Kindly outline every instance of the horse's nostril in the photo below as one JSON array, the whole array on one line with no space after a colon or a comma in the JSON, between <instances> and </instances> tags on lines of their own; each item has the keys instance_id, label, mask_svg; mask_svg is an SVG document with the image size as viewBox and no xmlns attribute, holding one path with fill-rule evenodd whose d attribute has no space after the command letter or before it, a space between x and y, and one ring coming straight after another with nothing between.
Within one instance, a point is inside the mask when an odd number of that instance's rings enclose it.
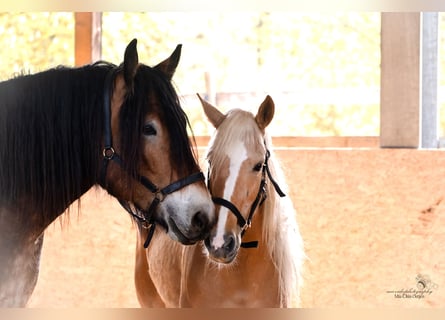
<instances>
[{"instance_id":1,"label":"horse's nostril","mask_svg":"<svg viewBox=\"0 0 445 320\"><path fill-rule=\"evenodd\" d=\"M224 250L225 248L226 252L232 252L234 250L235 246L235 240L233 235L228 235L230 236L225 237Z\"/></svg>"},{"instance_id":2,"label":"horse's nostril","mask_svg":"<svg viewBox=\"0 0 445 320\"><path fill-rule=\"evenodd\" d=\"M202 230L206 229L209 223L209 220L206 214L201 211L199 211L193 216L192 221L192 226L198 230Z\"/></svg>"},{"instance_id":3,"label":"horse's nostril","mask_svg":"<svg viewBox=\"0 0 445 320\"><path fill-rule=\"evenodd\" d=\"M206 248L210 250L211 247L210 242L210 238L208 237L204 239L204 243L206 247Z\"/></svg>"}]
</instances>

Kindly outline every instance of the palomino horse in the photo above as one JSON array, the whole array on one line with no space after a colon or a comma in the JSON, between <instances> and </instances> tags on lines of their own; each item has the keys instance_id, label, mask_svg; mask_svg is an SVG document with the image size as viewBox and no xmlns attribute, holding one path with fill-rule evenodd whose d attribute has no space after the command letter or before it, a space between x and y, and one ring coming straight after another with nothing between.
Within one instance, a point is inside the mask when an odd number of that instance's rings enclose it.
<instances>
[{"instance_id":1,"label":"palomino horse","mask_svg":"<svg viewBox=\"0 0 445 320\"><path fill-rule=\"evenodd\" d=\"M299 306L299 288L302 283L301 270L304 257L303 243L296 220L296 215L289 197L285 197L278 184L284 185L283 174L276 162L269 137L264 131L274 116L274 103L268 95L255 116L249 112L237 109L231 110L225 115L205 101L201 100L205 113L216 129L208 150L209 172L208 186L216 203L217 223L204 243L185 247L167 239L164 234L156 232L154 236L157 240L145 251L141 243L147 235L145 230L140 228L137 242L135 280L137 295L141 305L147 307L280 307Z\"/></svg>"},{"instance_id":2,"label":"palomino horse","mask_svg":"<svg viewBox=\"0 0 445 320\"><path fill-rule=\"evenodd\" d=\"M0 306L25 306L32 292L38 278L39 260L45 228L60 215L77 199L94 185L102 186L139 220L146 224L164 226L171 238L185 244L192 244L207 237L215 221L214 207L187 133L188 120L182 109L171 81L180 57L180 45L169 58L152 68L138 62L135 38L126 48L123 63L119 66L104 62L99 62L79 68L60 67L32 75L23 75L0 83Z\"/></svg>"}]
</instances>

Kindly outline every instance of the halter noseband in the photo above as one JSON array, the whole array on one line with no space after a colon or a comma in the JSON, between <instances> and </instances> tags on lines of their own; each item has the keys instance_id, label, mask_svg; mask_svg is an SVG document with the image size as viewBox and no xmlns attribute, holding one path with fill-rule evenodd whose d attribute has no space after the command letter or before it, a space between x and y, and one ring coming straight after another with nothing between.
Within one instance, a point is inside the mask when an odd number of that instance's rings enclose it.
<instances>
[{"instance_id":1,"label":"halter noseband","mask_svg":"<svg viewBox=\"0 0 445 320\"><path fill-rule=\"evenodd\" d=\"M246 230L251 227L251 222L254 214L258 206L261 206L267 197L267 192L266 188L267 184L266 178L266 174L269 179L280 197L284 197L285 195L283 191L280 188L277 182L273 179L268 166L268 160L270 156L270 152L267 148L265 158L262 167L262 176L258 192L256 197L254 201L251 206L249 214L247 219L244 218L241 213L235 205L231 202L223 198L217 197L211 197L214 203L225 207L228 209L236 216L238 224L242 230L241 233L241 238L245 234ZM258 241L252 241L250 242L242 242L240 247L247 248L256 248L258 245ZM209 167L208 178L208 186L210 190L210 169Z\"/></svg>"},{"instance_id":2,"label":"halter noseband","mask_svg":"<svg viewBox=\"0 0 445 320\"><path fill-rule=\"evenodd\" d=\"M154 233L156 225L153 215L158 205L170 194L196 182L205 180L203 172L198 172L176 181L163 188L157 186L146 177L138 174L135 179L151 192L154 196L153 200L145 211L137 207L136 204L131 205L130 202L119 199L118 200L122 207L132 216L145 225L149 232L146 240L144 244L144 248L148 247ZM104 186L106 186L106 173L109 162L113 161L123 168L123 163L122 159L116 152L112 145L111 118L111 89L116 69L114 68L107 73L105 80L104 97L104 119L105 123L104 130L104 147L102 152L103 156L103 164L101 172L101 180Z\"/></svg>"}]
</instances>

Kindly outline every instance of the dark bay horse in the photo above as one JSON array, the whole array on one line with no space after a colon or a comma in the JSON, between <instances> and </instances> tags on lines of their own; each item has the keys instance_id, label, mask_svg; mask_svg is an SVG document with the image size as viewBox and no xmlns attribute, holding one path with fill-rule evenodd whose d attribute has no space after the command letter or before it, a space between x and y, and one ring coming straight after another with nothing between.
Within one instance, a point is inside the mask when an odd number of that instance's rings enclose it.
<instances>
[{"instance_id":1,"label":"dark bay horse","mask_svg":"<svg viewBox=\"0 0 445 320\"><path fill-rule=\"evenodd\" d=\"M139 64L135 38L126 48L123 63L118 66L107 62L99 62L77 68L59 67L31 75L22 75L0 83L0 307L25 306L35 286L38 277L39 261L45 228L69 208L70 204L95 185L103 187L122 204L127 211L145 227L160 225L172 239L184 244L192 244L207 237L215 221L214 208L187 132L188 119L181 107L171 80L179 61L181 46L177 47L170 57L154 67Z\"/></svg>"},{"instance_id":2,"label":"dark bay horse","mask_svg":"<svg viewBox=\"0 0 445 320\"><path fill-rule=\"evenodd\" d=\"M140 304L147 307L294 307L299 305L300 287L302 283L302 265L305 258L303 243L296 220L296 213L289 196L285 196L281 188L285 187L284 175L274 154L271 139L266 130L274 115L274 102L268 95L255 114L239 109L234 109L224 114L204 100L200 100L205 113L216 130L209 144L207 159L209 163L208 185L216 206L217 222L205 242L186 247L169 240L163 233L155 232L153 244L145 251L142 245L147 231L139 228L140 235L137 242L135 275L136 291Z\"/></svg>"}]
</instances>

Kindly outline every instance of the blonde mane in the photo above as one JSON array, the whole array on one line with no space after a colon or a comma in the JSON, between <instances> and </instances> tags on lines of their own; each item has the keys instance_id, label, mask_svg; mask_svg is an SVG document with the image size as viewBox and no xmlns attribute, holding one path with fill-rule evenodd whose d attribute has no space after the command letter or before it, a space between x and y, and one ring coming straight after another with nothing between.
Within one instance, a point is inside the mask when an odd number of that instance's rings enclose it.
<instances>
[{"instance_id":1,"label":"blonde mane","mask_svg":"<svg viewBox=\"0 0 445 320\"><path fill-rule=\"evenodd\" d=\"M296 220L296 213L289 195L283 173L274 154L270 135L261 132L256 123L252 113L238 109L232 109L227 113L227 117L217 129L217 134L213 135L208 148L207 158L211 163L211 167L220 167L225 159L225 154L220 150L225 150L235 141L242 141L247 145L255 145L256 151L264 154L266 148L270 151L271 155L268 162L269 170L287 196L281 199L277 194L272 184L268 180L267 187L267 198L260 210L263 210L263 228L262 233L270 256L276 268L278 274L282 305L287 307L300 305L299 289L302 284L301 268L305 257L303 243ZM263 137L264 143L258 141L258 137Z\"/></svg>"},{"instance_id":2,"label":"blonde mane","mask_svg":"<svg viewBox=\"0 0 445 320\"><path fill-rule=\"evenodd\" d=\"M270 136L266 134L266 145L271 154L268 164L272 176L277 182L286 195L282 198L278 196L272 184L268 182L267 189L268 198L263 205L263 234L270 255L274 263L279 275L279 285L281 289L282 296L281 297L283 304L289 307L300 305L300 288L303 282L302 273L303 262L305 258L303 242L296 219L296 212L290 197L287 185L284 178L284 174L274 154Z\"/></svg>"}]
</instances>

